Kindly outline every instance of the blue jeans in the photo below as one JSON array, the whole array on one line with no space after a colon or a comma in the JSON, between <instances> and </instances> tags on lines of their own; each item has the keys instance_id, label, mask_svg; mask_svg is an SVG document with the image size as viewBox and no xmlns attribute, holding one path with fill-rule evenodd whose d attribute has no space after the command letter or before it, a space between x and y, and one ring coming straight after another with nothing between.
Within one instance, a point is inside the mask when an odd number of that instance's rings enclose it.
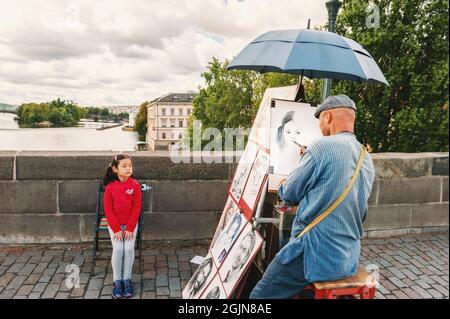
<instances>
[{"instance_id":1,"label":"blue jeans","mask_svg":"<svg viewBox=\"0 0 450 319\"><path fill-rule=\"evenodd\" d=\"M306 286L310 284L304 277L303 254L292 260L289 264L281 264L276 256L273 260L272 260L261 279L254 288L250 295L250 299L288 299L301 292Z\"/></svg>"}]
</instances>

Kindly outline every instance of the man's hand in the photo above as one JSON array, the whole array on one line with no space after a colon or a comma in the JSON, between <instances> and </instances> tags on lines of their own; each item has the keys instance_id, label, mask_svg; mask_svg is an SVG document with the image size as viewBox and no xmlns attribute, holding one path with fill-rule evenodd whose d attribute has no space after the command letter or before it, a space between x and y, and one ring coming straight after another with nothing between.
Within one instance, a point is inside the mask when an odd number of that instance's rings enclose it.
<instances>
[{"instance_id":1,"label":"man's hand","mask_svg":"<svg viewBox=\"0 0 450 319\"><path fill-rule=\"evenodd\" d=\"M307 146L300 146L300 154L302 157L305 152L306 152Z\"/></svg>"},{"instance_id":2,"label":"man's hand","mask_svg":"<svg viewBox=\"0 0 450 319\"><path fill-rule=\"evenodd\" d=\"M286 180L286 178L282 178L279 183L278 188L278 190L281 186Z\"/></svg>"},{"instance_id":3,"label":"man's hand","mask_svg":"<svg viewBox=\"0 0 450 319\"><path fill-rule=\"evenodd\" d=\"M133 232L127 231L124 232L124 237L125 241L132 240L134 235Z\"/></svg>"}]
</instances>

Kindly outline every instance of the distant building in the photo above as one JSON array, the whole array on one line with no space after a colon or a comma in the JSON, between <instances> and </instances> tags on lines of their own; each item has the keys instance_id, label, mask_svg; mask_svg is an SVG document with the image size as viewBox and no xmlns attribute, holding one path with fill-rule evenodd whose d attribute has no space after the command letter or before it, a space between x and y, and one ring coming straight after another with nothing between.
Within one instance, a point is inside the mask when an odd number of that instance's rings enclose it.
<instances>
[{"instance_id":1,"label":"distant building","mask_svg":"<svg viewBox=\"0 0 450 319\"><path fill-rule=\"evenodd\" d=\"M139 106L133 105L126 105L124 106L100 106L100 108L107 108L111 113L115 114L119 114L124 112L129 113L133 111L139 111Z\"/></svg>"},{"instance_id":2,"label":"distant building","mask_svg":"<svg viewBox=\"0 0 450 319\"><path fill-rule=\"evenodd\" d=\"M129 122L128 126L131 128L133 128L135 126L136 118L138 114L138 110L131 110L129 113Z\"/></svg>"},{"instance_id":3,"label":"distant building","mask_svg":"<svg viewBox=\"0 0 450 319\"><path fill-rule=\"evenodd\" d=\"M147 141L149 149L154 150L158 150L184 147L183 142L182 142L187 132L188 124L188 119L192 112L192 103L196 95L195 93L170 93L152 101L149 105L147 111L147 121L148 125L147 134Z\"/></svg>"}]
</instances>

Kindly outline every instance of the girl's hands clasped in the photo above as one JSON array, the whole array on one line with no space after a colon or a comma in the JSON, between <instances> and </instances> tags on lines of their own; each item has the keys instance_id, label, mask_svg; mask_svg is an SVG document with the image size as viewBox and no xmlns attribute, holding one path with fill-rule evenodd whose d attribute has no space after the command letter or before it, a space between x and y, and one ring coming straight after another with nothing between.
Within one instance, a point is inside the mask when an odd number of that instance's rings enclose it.
<instances>
[{"instance_id":1,"label":"girl's hands clasped","mask_svg":"<svg viewBox=\"0 0 450 319\"><path fill-rule=\"evenodd\" d=\"M121 241L126 240L124 241L131 240L132 240L134 235L133 232L127 231L121 232L123 231L120 231L114 234L114 240L118 240Z\"/></svg>"},{"instance_id":2,"label":"girl's hands clasped","mask_svg":"<svg viewBox=\"0 0 450 319\"><path fill-rule=\"evenodd\" d=\"M130 240L134 239L133 238L133 232L127 231L125 231L124 234L124 239L125 241Z\"/></svg>"},{"instance_id":3,"label":"girl's hands clasped","mask_svg":"<svg viewBox=\"0 0 450 319\"><path fill-rule=\"evenodd\" d=\"M113 239L116 240L121 241L123 240L123 236L122 231L121 231L114 233Z\"/></svg>"}]
</instances>

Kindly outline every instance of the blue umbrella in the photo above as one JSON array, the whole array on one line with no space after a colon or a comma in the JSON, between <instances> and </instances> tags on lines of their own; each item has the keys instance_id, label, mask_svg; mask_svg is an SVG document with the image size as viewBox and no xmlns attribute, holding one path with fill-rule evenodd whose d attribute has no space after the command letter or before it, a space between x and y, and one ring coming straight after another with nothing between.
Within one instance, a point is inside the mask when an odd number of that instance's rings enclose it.
<instances>
[{"instance_id":1,"label":"blue umbrella","mask_svg":"<svg viewBox=\"0 0 450 319\"><path fill-rule=\"evenodd\" d=\"M243 49L231 62L228 69L248 69L258 71L262 73L269 72L278 72L303 75L309 78L325 78L358 81L359 82L367 81L378 82L388 85L387 81L373 57L361 45L354 41L331 32L303 29L301 30L280 30L267 32L254 40Z\"/></svg>"}]
</instances>

